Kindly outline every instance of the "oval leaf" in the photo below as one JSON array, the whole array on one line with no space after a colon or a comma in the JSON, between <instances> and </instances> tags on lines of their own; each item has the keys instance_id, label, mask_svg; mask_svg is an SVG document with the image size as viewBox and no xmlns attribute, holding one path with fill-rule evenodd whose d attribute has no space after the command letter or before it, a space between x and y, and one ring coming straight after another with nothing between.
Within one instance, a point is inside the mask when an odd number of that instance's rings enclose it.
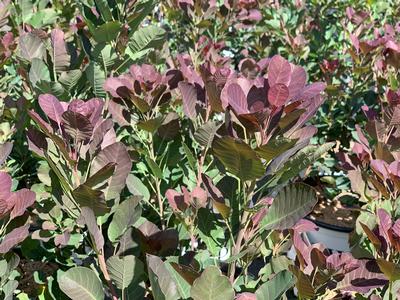
<instances>
[{"instance_id":1,"label":"oval leaf","mask_svg":"<svg viewBox=\"0 0 400 300\"><path fill-rule=\"evenodd\" d=\"M73 300L99 300L104 299L104 294L102 284L98 277L96 275L91 269L83 267L74 267L65 272L59 279L58 281L60 289L69 297Z\"/></svg>"}]
</instances>

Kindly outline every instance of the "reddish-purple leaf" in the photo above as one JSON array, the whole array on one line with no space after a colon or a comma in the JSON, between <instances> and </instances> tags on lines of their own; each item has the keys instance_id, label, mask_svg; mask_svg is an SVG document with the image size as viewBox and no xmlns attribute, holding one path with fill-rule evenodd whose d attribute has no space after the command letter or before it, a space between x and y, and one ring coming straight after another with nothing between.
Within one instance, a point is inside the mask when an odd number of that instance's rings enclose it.
<instances>
[{"instance_id":1,"label":"reddish-purple leaf","mask_svg":"<svg viewBox=\"0 0 400 300\"><path fill-rule=\"evenodd\" d=\"M188 118L192 119L196 118L196 112L197 92L195 86L189 83L185 82L179 82L178 86L180 91L181 91L182 97L183 106L183 110L185 114Z\"/></svg>"},{"instance_id":2,"label":"reddish-purple leaf","mask_svg":"<svg viewBox=\"0 0 400 300\"><path fill-rule=\"evenodd\" d=\"M372 168L376 174L384 180L388 179L389 174L388 173L388 164L384 161L380 159L375 159L370 162L371 169Z\"/></svg>"},{"instance_id":3,"label":"reddish-purple leaf","mask_svg":"<svg viewBox=\"0 0 400 300\"><path fill-rule=\"evenodd\" d=\"M91 142L90 145L90 153L92 154L99 150L100 146L103 142L107 133L107 132L111 130L113 126L113 124L112 120L108 119L107 119L98 124L94 129Z\"/></svg>"},{"instance_id":4,"label":"reddish-purple leaf","mask_svg":"<svg viewBox=\"0 0 400 300\"><path fill-rule=\"evenodd\" d=\"M320 96L316 96L316 97L310 99L299 106L299 109L304 109L305 111L300 117L298 121L297 122L287 134L288 136L299 128L301 128L310 118L314 116L318 109L323 103L324 101L326 99Z\"/></svg>"},{"instance_id":5,"label":"reddish-purple leaf","mask_svg":"<svg viewBox=\"0 0 400 300\"><path fill-rule=\"evenodd\" d=\"M93 238L97 251L101 252L104 245L104 238L97 224L96 218L94 213L92 209L88 207L82 207L81 210L81 214L78 220L78 223L82 225L86 225L89 231L89 232Z\"/></svg>"},{"instance_id":6,"label":"reddish-purple leaf","mask_svg":"<svg viewBox=\"0 0 400 300\"><path fill-rule=\"evenodd\" d=\"M388 281L386 279L384 275L380 270L376 263L377 262L365 260L358 260L359 267L350 272L346 274L343 280L339 282L337 288L340 290L345 292L350 291L363 293L367 293L371 290L385 285Z\"/></svg>"},{"instance_id":7,"label":"reddish-purple leaf","mask_svg":"<svg viewBox=\"0 0 400 300\"><path fill-rule=\"evenodd\" d=\"M245 293L241 293L237 295L236 294L235 300L257 300L256 294L247 292L243 292Z\"/></svg>"},{"instance_id":8,"label":"reddish-purple leaf","mask_svg":"<svg viewBox=\"0 0 400 300\"><path fill-rule=\"evenodd\" d=\"M294 100L296 101L299 100L308 100L315 97L319 95L325 90L326 86L326 84L322 82L315 82L317 83L313 83L303 88L301 92L297 94Z\"/></svg>"},{"instance_id":9,"label":"reddish-purple leaf","mask_svg":"<svg viewBox=\"0 0 400 300\"><path fill-rule=\"evenodd\" d=\"M11 152L13 147L13 143L9 142L7 142L3 144L0 144L0 165L2 165L4 163Z\"/></svg>"},{"instance_id":10,"label":"reddish-purple leaf","mask_svg":"<svg viewBox=\"0 0 400 300\"><path fill-rule=\"evenodd\" d=\"M166 197L167 199L169 204L174 211L179 211L184 212L188 206L188 203L185 203L184 198L184 196L178 192L172 189L168 189L166 193Z\"/></svg>"},{"instance_id":11,"label":"reddish-purple leaf","mask_svg":"<svg viewBox=\"0 0 400 300\"><path fill-rule=\"evenodd\" d=\"M35 128L34 127L30 127L27 132L28 144L29 150L30 150L35 153L40 157L44 157L44 152L47 148L47 142L44 134Z\"/></svg>"},{"instance_id":12,"label":"reddish-purple leaf","mask_svg":"<svg viewBox=\"0 0 400 300\"><path fill-rule=\"evenodd\" d=\"M124 107L114 101L109 101L108 108L108 109L112 116L113 120L121 126L129 126L130 124L126 118L124 114Z\"/></svg>"},{"instance_id":13,"label":"reddish-purple leaf","mask_svg":"<svg viewBox=\"0 0 400 300\"><path fill-rule=\"evenodd\" d=\"M304 68L300 66L292 65L292 72L290 82L288 87L289 91L289 98L291 98L297 95L304 87L306 83L307 77L307 76L306 72Z\"/></svg>"},{"instance_id":14,"label":"reddish-purple leaf","mask_svg":"<svg viewBox=\"0 0 400 300\"><path fill-rule=\"evenodd\" d=\"M291 67L289 62L285 59L279 55L274 55L276 56L273 56L269 64L268 69L268 82L271 87L275 85L276 84L283 84L287 86L288 85L290 81L291 71Z\"/></svg>"},{"instance_id":15,"label":"reddish-purple leaf","mask_svg":"<svg viewBox=\"0 0 400 300\"><path fill-rule=\"evenodd\" d=\"M60 126L61 125L62 115L65 111L64 107L56 97L50 94L43 94L39 96L39 104L44 113L46 114L48 118L55 122Z\"/></svg>"},{"instance_id":16,"label":"reddish-purple leaf","mask_svg":"<svg viewBox=\"0 0 400 300\"><path fill-rule=\"evenodd\" d=\"M117 77L110 77L108 78L107 78L103 86L104 90L110 93L113 97L118 98L119 96L117 92L117 89L120 87L124 86L124 85L121 80Z\"/></svg>"},{"instance_id":17,"label":"reddish-purple leaf","mask_svg":"<svg viewBox=\"0 0 400 300\"><path fill-rule=\"evenodd\" d=\"M54 239L54 242L56 246L64 246L68 244L70 237L70 233L67 231L64 232L64 233L56 235Z\"/></svg>"},{"instance_id":18,"label":"reddish-purple leaf","mask_svg":"<svg viewBox=\"0 0 400 300\"><path fill-rule=\"evenodd\" d=\"M0 244L0 253L4 254L10 251L11 249L24 240L29 236L29 227L30 227L29 223L28 223L23 226L13 229L12 231L5 235L5 236Z\"/></svg>"},{"instance_id":19,"label":"reddish-purple leaf","mask_svg":"<svg viewBox=\"0 0 400 300\"><path fill-rule=\"evenodd\" d=\"M58 29L53 29L51 33L51 42L53 50L52 53L53 63L56 70L57 71L65 71L67 70L70 63L70 56L67 51L66 46L66 44L64 40L64 34L62 30Z\"/></svg>"},{"instance_id":20,"label":"reddish-purple leaf","mask_svg":"<svg viewBox=\"0 0 400 300\"><path fill-rule=\"evenodd\" d=\"M379 227L379 234L387 240L385 241L389 241L389 231L392 226L392 222L391 217L388 212L384 209L381 209L381 208L377 210L377 214Z\"/></svg>"},{"instance_id":21,"label":"reddish-purple leaf","mask_svg":"<svg viewBox=\"0 0 400 300\"><path fill-rule=\"evenodd\" d=\"M33 119L43 132L47 135L49 135L53 133L52 127L39 116L35 111L31 110L29 111L28 112L29 116Z\"/></svg>"},{"instance_id":22,"label":"reddish-purple leaf","mask_svg":"<svg viewBox=\"0 0 400 300\"><path fill-rule=\"evenodd\" d=\"M225 219L229 217L230 212L230 208L225 204L225 199L223 195L219 189L214 185L211 178L204 174L201 174L202 181L206 190L210 196L213 201L213 205L216 209Z\"/></svg>"},{"instance_id":23,"label":"reddish-purple leaf","mask_svg":"<svg viewBox=\"0 0 400 300\"><path fill-rule=\"evenodd\" d=\"M400 237L400 219L396 220L396 221L392 227L392 229L394 233L397 237Z\"/></svg>"},{"instance_id":24,"label":"reddish-purple leaf","mask_svg":"<svg viewBox=\"0 0 400 300\"><path fill-rule=\"evenodd\" d=\"M9 201L13 206L10 216L11 219L13 219L24 214L25 210L29 207L34 204L36 196L34 192L27 189L22 189L18 191L13 193L12 194L9 200Z\"/></svg>"},{"instance_id":25,"label":"reddish-purple leaf","mask_svg":"<svg viewBox=\"0 0 400 300\"><path fill-rule=\"evenodd\" d=\"M201 188L196 186L192 191L191 194L192 202L191 204L196 207L198 208L201 207L206 207L207 203L208 196L206 191Z\"/></svg>"},{"instance_id":26,"label":"reddish-purple leaf","mask_svg":"<svg viewBox=\"0 0 400 300\"><path fill-rule=\"evenodd\" d=\"M228 102L234 111L238 114L244 114L248 112L247 101L246 95L240 85L236 83L233 83L228 86L227 90Z\"/></svg>"},{"instance_id":27,"label":"reddish-purple leaf","mask_svg":"<svg viewBox=\"0 0 400 300\"><path fill-rule=\"evenodd\" d=\"M64 127L65 132L76 142L85 141L89 139L92 135L93 131L93 126L89 119L83 115L74 111L68 110L62 114L62 123Z\"/></svg>"},{"instance_id":28,"label":"reddish-purple leaf","mask_svg":"<svg viewBox=\"0 0 400 300\"><path fill-rule=\"evenodd\" d=\"M108 181L108 186L104 189L105 199L108 200L118 197L125 185L127 177L131 169L132 163L130 157L124 144L120 142L117 142L101 150L92 163L92 167L90 172L91 176L97 172L106 165L110 163L116 163L115 171Z\"/></svg>"},{"instance_id":29,"label":"reddish-purple leaf","mask_svg":"<svg viewBox=\"0 0 400 300\"><path fill-rule=\"evenodd\" d=\"M279 107L284 105L289 96L289 91L286 85L282 84L274 84L268 91L268 101L272 106Z\"/></svg>"},{"instance_id":30,"label":"reddish-purple leaf","mask_svg":"<svg viewBox=\"0 0 400 300\"><path fill-rule=\"evenodd\" d=\"M10 175L8 173L4 172L0 172L0 199L3 200L7 200L11 195L12 179Z\"/></svg>"},{"instance_id":31,"label":"reddish-purple leaf","mask_svg":"<svg viewBox=\"0 0 400 300\"><path fill-rule=\"evenodd\" d=\"M103 102L102 100L97 98L93 98L85 102L85 101L78 99L71 101L68 107L68 110L81 114L88 118L94 127L96 125L100 118L103 110Z\"/></svg>"}]
</instances>

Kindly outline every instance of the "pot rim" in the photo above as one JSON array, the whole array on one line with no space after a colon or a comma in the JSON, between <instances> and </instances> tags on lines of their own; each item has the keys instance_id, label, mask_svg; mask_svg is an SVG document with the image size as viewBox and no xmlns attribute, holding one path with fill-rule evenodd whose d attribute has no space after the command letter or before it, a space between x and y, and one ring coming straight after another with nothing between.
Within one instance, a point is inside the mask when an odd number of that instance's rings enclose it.
<instances>
[{"instance_id":1,"label":"pot rim","mask_svg":"<svg viewBox=\"0 0 400 300\"><path fill-rule=\"evenodd\" d=\"M309 220L316 224L318 226L327 229L340 232L348 233L352 232L354 228L338 226L339 225L334 225L330 224L317 220L313 220L308 216L304 217L308 220Z\"/></svg>"}]
</instances>

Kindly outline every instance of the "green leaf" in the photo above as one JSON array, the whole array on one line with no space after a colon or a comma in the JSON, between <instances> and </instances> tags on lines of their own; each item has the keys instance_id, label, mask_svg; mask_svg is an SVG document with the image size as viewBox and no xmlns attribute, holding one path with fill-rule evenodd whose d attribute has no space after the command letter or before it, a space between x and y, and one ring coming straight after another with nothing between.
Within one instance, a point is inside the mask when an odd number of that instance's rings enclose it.
<instances>
[{"instance_id":1,"label":"green leaf","mask_svg":"<svg viewBox=\"0 0 400 300\"><path fill-rule=\"evenodd\" d=\"M25 60L26 61L32 62L33 58L42 59L44 58L46 51L45 46L41 39L36 35L32 33L26 33L28 34L24 34L19 37L19 56Z\"/></svg>"},{"instance_id":2,"label":"green leaf","mask_svg":"<svg viewBox=\"0 0 400 300\"><path fill-rule=\"evenodd\" d=\"M291 227L296 224L297 221L304 217L310 212L317 202L316 192L309 186L301 183L295 183L297 184L292 184L285 187L278 193L268 211L267 215L262 219L261 224L262 227L268 230L273 229L286 229Z\"/></svg>"},{"instance_id":3,"label":"green leaf","mask_svg":"<svg viewBox=\"0 0 400 300\"><path fill-rule=\"evenodd\" d=\"M175 268L174 266L178 266L178 264L174 262L178 261L178 258L169 258L164 264L173 278L177 286L180 295L182 299L186 299L190 298L190 290L191 284L189 284Z\"/></svg>"},{"instance_id":4,"label":"green leaf","mask_svg":"<svg viewBox=\"0 0 400 300\"><path fill-rule=\"evenodd\" d=\"M95 190L84 184L82 184L72 192L72 194L77 203L82 207L86 206L92 209L96 216L100 216L106 214L109 210L105 202L104 195L102 191Z\"/></svg>"},{"instance_id":5,"label":"green leaf","mask_svg":"<svg viewBox=\"0 0 400 300\"><path fill-rule=\"evenodd\" d=\"M118 21L112 21L101 25L98 28L97 27L93 33L93 36L96 42L101 43L107 43L113 41L118 35L120 31L121 25Z\"/></svg>"},{"instance_id":6,"label":"green leaf","mask_svg":"<svg viewBox=\"0 0 400 300\"><path fill-rule=\"evenodd\" d=\"M255 149L255 150L259 156L269 162L287 150L289 150L296 142L296 140L294 140L283 138L277 138L272 140L271 140L266 144Z\"/></svg>"},{"instance_id":7,"label":"green leaf","mask_svg":"<svg viewBox=\"0 0 400 300\"><path fill-rule=\"evenodd\" d=\"M377 262L379 266L380 269L391 282L393 282L397 280L400 280L400 265L386 260L381 258L377 258Z\"/></svg>"},{"instance_id":8,"label":"green leaf","mask_svg":"<svg viewBox=\"0 0 400 300\"><path fill-rule=\"evenodd\" d=\"M111 162L110 162L96 172L85 181L85 185L90 186L88 187L94 188L95 186L103 183L113 175L116 165L115 163Z\"/></svg>"},{"instance_id":9,"label":"green leaf","mask_svg":"<svg viewBox=\"0 0 400 300\"><path fill-rule=\"evenodd\" d=\"M200 277L195 280L191 289L191 297L195 300L203 300L207 299L210 300L218 300L222 299L227 300L234 299L234 291L230 282L228 278L222 275L218 267L214 266L208 266L203 272Z\"/></svg>"},{"instance_id":10,"label":"green leaf","mask_svg":"<svg viewBox=\"0 0 400 300\"><path fill-rule=\"evenodd\" d=\"M302 149L287 161L280 169L276 171L274 175L265 185L267 187L272 187L278 184L282 184L286 182L299 174L303 170L312 164L332 148L336 144L332 142L333 143L327 143L323 145L319 146L311 145L306 147Z\"/></svg>"},{"instance_id":11,"label":"green leaf","mask_svg":"<svg viewBox=\"0 0 400 300\"><path fill-rule=\"evenodd\" d=\"M126 52L133 61L137 60L147 54L149 49L158 48L162 45L165 38L165 34L166 34L165 30L159 27L152 25L140 28L136 31L133 34L130 38Z\"/></svg>"},{"instance_id":12,"label":"green leaf","mask_svg":"<svg viewBox=\"0 0 400 300\"><path fill-rule=\"evenodd\" d=\"M131 13L128 17L128 24L133 32L136 31L136 30L145 17L149 15L152 11L156 3L152 0L148 0L150 1L139 2L135 4L135 7L133 13Z\"/></svg>"},{"instance_id":13,"label":"green leaf","mask_svg":"<svg viewBox=\"0 0 400 300\"><path fill-rule=\"evenodd\" d=\"M104 294L102 284L98 277L96 275L91 269L83 267L75 267L70 269L60 276L58 280L59 286L62 291L69 297L73 300L99 300L104 299Z\"/></svg>"},{"instance_id":14,"label":"green leaf","mask_svg":"<svg viewBox=\"0 0 400 300\"><path fill-rule=\"evenodd\" d=\"M155 118L147 120L140 120L137 124L138 128L144 130L148 132L153 133L161 126L164 120L164 117L160 116Z\"/></svg>"},{"instance_id":15,"label":"green leaf","mask_svg":"<svg viewBox=\"0 0 400 300\"><path fill-rule=\"evenodd\" d=\"M142 281L144 274L144 264L138 259L132 255L127 255L123 257L113 256L108 259L106 264L112 280L121 291L122 295L122 299L142 299L144 296L145 289L138 284Z\"/></svg>"},{"instance_id":16,"label":"green leaf","mask_svg":"<svg viewBox=\"0 0 400 300\"><path fill-rule=\"evenodd\" d=\"M150 168L153 175L160 179L164 178L163 177L163 173L162 171L156 162L149 157L145 156L147 157L145 159Z\"/></svg>"},{"instance_id":17,"label":"green leaf","mask_svg":"<svg viewBox=\"0 0 400 300\"><path fill-rule=\"evenodd\" d=\"M194 135L195 140L202 146L206 148L210 148L212 144L215 135L219 127L214 121L208 121L199 128L197 130Z\"/></svg>"},{"instance_id":18,"label":"green leaf","mask_svg":"<svg viewBox=\"0 0 400 300\"><path fill-rule=\"evenodd\" d=\"M82 75L82 74L81 70L72 70L68 72L62 72L58 80L60 84L61 84L69 91L71 91L73 87L75 87L77 84Z\"/></svg>"},{"instance_id":19,"label":"green leaf","mask_svg":"<svg viewBox=\"0 0 400 300\"><path fill-rule=\"evenodd\" d=\"M119 237L123 234L126 229L134 224L140 217L142 212L141 208L138 204L142 197L138 196L134 196L119 204L113 216L113 218L108 228L108 237L112 243L117 241Z\"/></svg>"},{"instance_id":20,"label":"green leaf","mask_svg":"<svg viewBox=\"0 0 400 300\"><path fill-rule=\"evenodd\" d=\"M96 63L92 61L91 61L85 70L86 76L90 84L93 89L93 93L98 97L104 98L106 97L106 93L103 88L103 87L105 80L105 71Z\"/></svg>"},{"instance_id":21,"label":"green leaf","mask_svg":"<svg viewBox=\"0 0 400 300\"><path fill-rule=\"evenodd\" d=\"M127 180L127 187L129 191L132 195L136 195L144 197L143 198L143 200L148 201L150 198L150 194L148 188L144 185L140 179L132 174L129 174Z\"/></svg>"},{"instance_id":22,"label":"green leaf","mask_svg":"<svg viewBox=\"0 0 400 300\"><path fill-rule=\"evenodd\" d=\"M310 280L298 267L293 265L289 265L289 269L295 276L297 280L296 281L296 287L298 290L298 294L301 298L302 299L314 299L315 295L315 293L314 289Z\"/></svg>"},{"instance_id":23,"label":"green leaf","mask_svg":"<svg viewBox=\"0 0 400 300\"><path fill-rule=\"evenodd\" d=\"M36 58L32 58L32 64L29 73L29 78L33 86L36 86L36 82L37 83L41 81L50 81L50 74L46 64L40 59Z\"/></svg>"},{"instance_id":24,"label":"green leaf","mask_svg":"<svg viewBox=\"0 0 400 300\"><path fill-rule=\"evenodd\" d=\"M104 21L111 21L113 20L112 13L107 0L95 0L96 5Z\"/></svg>"},{"instance_id":25,"label":"green leaf","mask_svg":"<svg viewBox=\"0 0 400 300\"><path fill-rule=\"evenodd\" d=\"M152 290L152 295L155 300L173 300L180 299L176 284L164 263L159 257L151 255L147 255L147 259L149 275L149 278Z\"/></svg>"},{"instance_id":26,"label":"green leaf","mask_svg":"<svg viewBox=\"0 0 400 300\"><path fill-rule=\"evenodd\" d=\"M17 280L8 280L2 287L2 288L4 295L4 300L12 300L13 298L14 292L17 288L19 283L18 282Z\"/></svg>"},{"instance_id":27,"label":"green leaf","mask_svg":"<svg viewBox=\"0 0 400 300\"><path fill-rule=\"evenodd\" d=\"M182 145L187 159L189 164L193 171L197 170L196 169L196 160L192 152L186 144L186 143L182 141Z\"/></svg>"},{"instance_id":28,"label":"green leaf","mask_svg":"<svg viewBox=\"0 0 400 300\"><path fill-rule=\"evenodd\" d=\"M255 293L257 300L262 300L266 299L275 300L279 300L286 291L293 286L294 280L292 275L289 271L285 270L275 275L271 280L269 280L260 286Z\"/></svg>"},{"instance_id":29,"label":"green leaf","mask_svg":"<svg viewBox=\"0 0 400 300\"><path fill-rule=\"evenodd\" d=\"M103 67L112 69L114 65L118 58L117 54L114 47L112 45L104 43L97 43L93 48L91 54L91 59Z\"/></svg>"},{"instance_id":30,"label":"green leaf","mask_svg":"<svg viewBox=\"0 0 400 300\"><path fill-rule=\"evenodd\" d=\"M217 222L215 218L215 214L208 209L202 207L198 212L198 226L197 231L201 239L206 245L209 252L214 256L218 256L223 243L225 240L224 231Z\"/></svg>"},{"instance_id":31,"label":"green leaf","mask_svg":"<svg viewBox=\"0 0 400 300\"><path fill-rule=\"evenodd\" d=\"M212 145L212 148L215 155L223 164L229 172L238 177L243 181L250 180L255 180L263 176L265 172L265 169L261 161L257 156L256 152L249 147L248 145L237 139L230 137L226 136L221 138L215 139Z\"/></svg>"}]
</instances>

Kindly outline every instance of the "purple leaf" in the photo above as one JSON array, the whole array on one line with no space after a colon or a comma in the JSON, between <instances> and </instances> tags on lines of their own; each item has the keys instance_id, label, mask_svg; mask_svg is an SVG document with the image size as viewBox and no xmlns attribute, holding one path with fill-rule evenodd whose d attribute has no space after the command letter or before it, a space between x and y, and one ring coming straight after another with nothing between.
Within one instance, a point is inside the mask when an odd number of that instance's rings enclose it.
<instances>
[{"instance_id":1,"label":"purple leaf","mask_svg":"<svg viewBox=\"0 0 400 300\"><path fill-rule=\"evenodd\" d=\"M12 212L11 210L10 218L13 219L24 214L25 210L29 207L34 204L36 196L34 192L27 189L22 189L18 191L13 193L12 194L9 200L13 207Z\"/></svg>"},{"instance_id":2,"label":"purple leaf","mask_svg":"<svg viewBox=\"0 0 400 300\"><path fill-rule=\"evenodd\" d=\"M387 180L389 175L388 172L388 166L386 162L380 159L375 159L370 162L370 165L374 172L380 177L384 180Z\"/></svg>"},{"instance_id":3,"label":"purple leaf","mask_svg":"<svg viewBox=\"0 0 400 300\"><path fill-rule=\"evenodd\" d=\"M12 180L10 175L8 173L4 172L0 172L0 199L3 200L7 200L11 195Z\"/></svg>"},{"instance_id":4,"label":"purple leaf","mask_svg":"<svg viewBox=\"0 0 400 300\"><path fill-rule=\"evenodd\" d=\"M287 86L288 85L290 81L291 71L291 67L289 62L285 59L279 55L274 55L276 56L273 56L269 64L268 69L268 82L271 87L275 85L276 84L283 84Z\"/></svg>"},{"instance_id":5,"label":"purple leaf","mask_svg":"<svg viewBox=\"0 0 400 300\"><path fill-rule=\"evenodd\" d=\"M362 260L358 260L359 267L352 271L346 274L343 280L339 282L337 288L342 291L350 291L362 293L368 293L372 289L380 287L387 283L385 276L381 272L375 261Z\"/></svg>"},{"instance_id":6,"label":"purple leaf","mask_svg":"<svg viewBox=\"0 0 400 300\"><path fill-rule=\"evenodd\" d=\"M7 142L3 144L0 144L0 165L2 165L4 163L11 152L13 147L13 143L9 142Z\"/></svg>"},{"instance_id":7,"label":"purple leaf","mask_svg":"<svg viewBox=\"0 0 400 300\"><path fill-rule=\"evenodd\" d=\"M238 114L244 114L248 112L247 101L246 95L240 85L236 83L233 83L228 86L227 90L228 102L234 111Z\"/></svg>"},{"instance_id":8,"label":"purple leaf","mask_svg":"<svg viewBox=\"0 0 400 300\"><path fill-rule=\"evenodd\" d=\"M183 108L185 114L188 118L192 119L196 118L196 112L197 92L195 86L189 83L183 82L179 82L178 86L180 91L181 91L182 96Z\"/></svg>"},{"instance_id":9,"label":"purple leaf","mask_svg":"<svg viewBox=\"0 0 400 300\"><path fill-rule=\"evenodd\" d=\"M319 95L325 90L326 86L326 84L322 82L316 82L304 87L300 93L296 95L294 101L303 100L308 100L315 97Z\"/></svg>"},{"instance_id":10,"label":"purple leaf","mask_svg":"<svg viewBox=\"0 0 400 300\"><path fill-rule=\"evenodd\" d=\"M105 166L110 163L116 163L115 171L108 181L108 185L104 191L106 200L117 198L124 187L126 182L126 179L131 169L132 163L129 155L124 144L120 142L117 142L101 150L92 163L92 167L90 172L91 176Z\"/></svg>"},{"instance_id":11,"label":"purple leaf","mask_svg":"<svg viewBox=\"0 0 400 300\"><path fill-rule=\"evenodd\" d=\"M277 107L283 106L288 98L289 96L289 91L286 85L282 84L274 84L268 91L268 100L271 105Z\"/></svg>"},{"instance_id":12,"label":"purple leaf","mask_svg":"<svg viewBox=\"0 0 400 300\"><path fill-rule=\"evenodd\" d=\"M92 209L88 207L82 207L80 216L77 222L82 225L86 225L89 231L89 232L93 238L97 251L101 252L103 248L104 244L104 238L97 224L96 218L94 213Z\"/></svg>"},{"instance_id":13,"label":"purple leaf","mask_svg":"<svg viewBox=\"0 0 400 300\"><path fill-rule=\"evenodd\" d=\"M61 126L62 115L65 111L64 107L56 97L50 94L43 94L39 96L39 104L44 113L48 116L47 117L58 124L58 126Z\"/></svg>"},{"instance_id":14,"label":"purple leaf","mask_svg":"<svg viewBox=\"0 0 400 300\"><path fill-rule=\"evenodd\" d=\"M396 220L396 221L393 226L392 229L394 233L397 237L400 237L400 219Z\"/></svg>"},{"instance_id":15,"label":"purple leaf","mask_svg":"<svg viewBox=\"0 0 400 300\"><path fill-rule=\"evenodd\" d=\"M299 106L299 109L305 109L305 111L300 117L296 124L292 127L287 134L289 135L299 128L303 126L310 118L314 116L318 109L322 104L324 101L326 99L320 96L317 96L305 102Z\"/></svg>"},{"instance_id":16,"label":"purple leaf","mask_svg":"<svg viewBox=\"0 0 400 300\"><path fill-rule=\"evenodd\" d=\"M257 300L256 294L247 292L243 292L245 293L241 293L237 295L236 294L235 300Z\"/></svg>"},{"instance_id":17,"label":"purple leaf","mask_svg":"<svg viewBox=\"0 0 400 300\"><path fill-rule=\"evenodd\" d=\"M65 132L76 142L84 141L88 140L92 136L93 130L93 126L88 118L81 114L70 110L68 110L62 114L62 123L64 127Z\"/></svg>"},{"instance_id":18,"label":"purple leaf","mask_svg":"<svg viewBox=\"0 0 400 300\"><path fill-rule=\"evenodd\" d=\"M125 86L119 78L115 77L109 77L111 78L107 78L105 82L103 87L105 91L109 92L113 97L118 98L119 96L117 92L117 90L120 86L121 87Z\"/></svg>"},{"instance_id":19,"label":"purple leaf","mask_svg":"<svg viewBox=\"0 0 400 300\"><path fill-rule=\"evenodd\" d=\"M90 153L92 154L99 150L100 145L102 144L106 137L107 132L109 132L112 128L114 124L113 124L112 120L108 119L107 119L97 125L94 129L93 135L92 136L92 140L90 144Z\"/></svg>"},{"instance_id":20,"label":"purple leaf","mask_svg":"<svg viewBox=\"0 0 400 300\"><path fill-rule=\"evenodd\" d=\"M109 101L108 108L108 109L112 116L113 120L121 126L129 126L130 124L126 118L124 114L124 107L114 101Z\"/></svg>"},{"instance_id":21,"label":"purple leaf","mask_svg":"<svg viewBox=\"0 0 400 300\"><path fill-rule=\"evenodd\" d=\"M103 102L102 100L97 98L93 98L85 102L85 101L78 99L72 100L68 107L68 110L78 113L88 118L93 126L95 126L99 120L101 116L103 109Z\"/></svg>"},{"instance_id":22,"label":"purple leaf","mask_svg":"<svg viewBox=\"0 0 400 300\"><path fill-rule=\"evenodd\" d=\"M47 142L44 134L33 127L29 127L27 133L28 143L29 149L41 157L44 157L44 150L47 150Z\"/></svg>"},{"instance_id":23,"label":"purple leaf","mask_svg":"<svg viewBox=\"0 0 400 300\"><path fill-rule=\"evenodd\" d=\"M292 65L293 70L292 71L290 82L288 87L289 89L289 98L291 98L297 95L304 87L306 83L307 77L306 71L305 71L303 67Z\"/></svg>"},{"instance_id":24,"label":"purple leaf","mask_svg":"<svg viewBox=\"0 0 400 300\"><path fill-rule=\"evenodd\" d=\"M70 239L70 233L67 231L66 231L61 234L56 235L54 239L54 242L56 246L66 246L68 243Z\"/></svg>"},{"instance_id":25,"label":"purple leaf","mask_svg":"<svg viewBox=\"0 0 400 300\"><path fill-rule=\"evenodd\" d=\"M198 208L202 207L206 207L207 203L208 196L206 191L201 188L197 186L192 190L191 195L191 203L194 207Z\"/></svg>"},{"instance_id":26,"label":"purple leaf","mask_svg":"<svg viewBox=\"0 0 400 300\"><path fill-rule=\"evenodd\" d=\"M174 211L179 211L183 212L187 209L188 205L188 203L186 203L183 195L172 189L168 189L166 193L166 197L168 201L169 204Z\"/></svg>"},{"instance_id":27,"label":"purple leaf","mask_svg":"<svg viewBox=\"0 0 400 300\"><path fill-rule=\"evenodd\" d=\"M49 135L53 133L52 127L39 116L35 111L31 110L29 111L28 112L29 116L33 119L43 132L47 135Z\"/></svg>"},{"instance_id":28,"label":"purple leaf","mask_svg":"<svg viewBox=\"0 0 400 300\"><path fill-rule=\"evenodd\" d=\"M10 251L11 249L24 240L29 236L29 227L30 227L29 223L25 224L25 225L12 230L11 232L5 235L1 243L0 244L0 253L4 254Z\"/></svg>"},{"instance_id":29,"label":"purple leaf","mask_svg":"<svg viewBox=\"0 0 400 300\"><path fill-rule=\"evenodd\" d=\"M53 62L54 66L57 71L65 71L67 70L70 63L70 56L67 51L66 46L64 39L64 34L62 30L58 29L53 29L51 33L51 42L53 50L52 54Z\"/></svg>"},{"instance_id":30,"label":"purple leaf","mask_svg":"<svg viewBox=\"0 0 400 300\"><path fill-rule=\"evenodd\" d=\"M384 209L381 209L381 208L377 210L377 215L379 222L378 221L379 227L379 234L387 240L385 241L389 241L390 240L389 235L389 231L392 226L392 222L391 217L388 212Z\"/></svg>"}]
</instances>

